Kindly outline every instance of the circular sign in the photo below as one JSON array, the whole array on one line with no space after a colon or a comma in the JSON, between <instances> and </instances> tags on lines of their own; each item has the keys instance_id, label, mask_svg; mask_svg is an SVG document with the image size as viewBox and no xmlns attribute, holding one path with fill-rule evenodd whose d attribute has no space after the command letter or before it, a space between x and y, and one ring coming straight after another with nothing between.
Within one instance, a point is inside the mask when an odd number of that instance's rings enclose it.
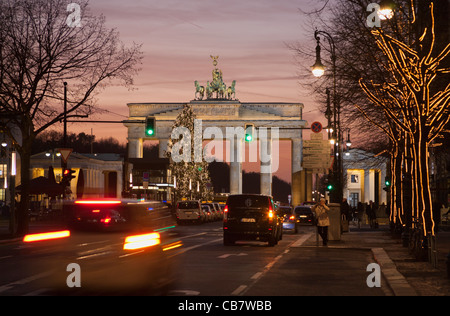
<instances>
[{"instance_id":1,"label":"circular sign","mask_svg":"<svg viewBox=\"0 0 450 316\"><path fill-rule=\"evenodd\" d=\"M311 130L315 133L320 133L322 130L322 124L319 122L315 122L311 124Z\"/></svg>"}]
</instances>

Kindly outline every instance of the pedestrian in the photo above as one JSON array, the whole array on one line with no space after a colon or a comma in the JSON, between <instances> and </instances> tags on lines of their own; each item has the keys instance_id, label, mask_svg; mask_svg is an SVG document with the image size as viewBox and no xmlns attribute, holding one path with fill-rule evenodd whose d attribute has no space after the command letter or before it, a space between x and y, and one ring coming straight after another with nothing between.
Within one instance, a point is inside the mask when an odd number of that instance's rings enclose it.
<instances>
[{"instance_id":1,"label":"pedestrian","mask_svg":"<svg viewBox=\"0 0 450 316\"><path fill-rule=\"evenodd\" d=\"M371 228L378 228L378 225L376 217L377 208L375 204L371 199L369 202L369 204L366 208L366 212L369 219L369 223Z\"/></svg>"},{"instance_id":2,"label":"pedestrian","mask_svg":"<svg viewBox=\"0 0 450 316\"><path fill-rule=\"evenodd\" d=\"M347 220L348 222L350 215L351 211L350 206L347 201L347 198L343 198L341 205L341 216L344 216L345 220Z\"/></svg>"},{"instance_id":3,"label":"pedestrian","mask_svg":"<svg viewBox=\"0 0 450 316\"><path fill-rule=\"evenodd\" d=\"M341 224L342 232L348 232L349 230L349 221L351 210L350 206L347 201L347 198L343 198L341 205Z\"/></svg>"},{"instance_id":4,"label":"pedestrian","mask_svg":"<svg viewBox=\"0 0 450 316\"><path fill-rule=\"evenodd\" d=\"M328 214L329 208L325 204L325 199L321 198L319 203L316 204L312 209L316 216L318 233L321 237L323 241L323 245L326 246L328 241L328 227L330 224L330 222Z\"/></svg>"}]
</instances>

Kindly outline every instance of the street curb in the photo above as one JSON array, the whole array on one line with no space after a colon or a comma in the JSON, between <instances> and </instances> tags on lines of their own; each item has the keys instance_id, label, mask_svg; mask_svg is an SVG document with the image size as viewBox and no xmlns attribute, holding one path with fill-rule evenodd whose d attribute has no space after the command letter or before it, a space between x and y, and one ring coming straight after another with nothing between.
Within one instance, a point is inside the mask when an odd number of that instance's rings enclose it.
<instances>
[{"instance_id":1,"label":"street curb","mask_svg":"<svg viewBox=\"0 0 450 316\"><path fill-rule=\"evenodd\" d=\"M410 285L407 281L405 277L398 271L394 263L383 248L371 248L372 253L374 258L380 266L383 274L392 290L396 296L418 296L418 294Z\"/></svg>"}]
</instances>

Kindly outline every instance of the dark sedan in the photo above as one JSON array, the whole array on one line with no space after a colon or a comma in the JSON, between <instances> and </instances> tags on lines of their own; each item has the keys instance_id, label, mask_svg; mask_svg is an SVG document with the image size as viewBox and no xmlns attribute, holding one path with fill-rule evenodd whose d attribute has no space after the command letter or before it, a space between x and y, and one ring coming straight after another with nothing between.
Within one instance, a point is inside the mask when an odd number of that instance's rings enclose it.
<instances>
[{"instance_id":1,"label":"dark sedan","mask_svg":"<svg viewBox=\"0 0 450 316\"><path fill-rule=\"evenodd\" d=\"M310 206L298 206L294 208L294 213L296 220L297 223L309 224L314 225L315 221L315 217L313 212L312 211Z\"/></svg>"}]
</instances>

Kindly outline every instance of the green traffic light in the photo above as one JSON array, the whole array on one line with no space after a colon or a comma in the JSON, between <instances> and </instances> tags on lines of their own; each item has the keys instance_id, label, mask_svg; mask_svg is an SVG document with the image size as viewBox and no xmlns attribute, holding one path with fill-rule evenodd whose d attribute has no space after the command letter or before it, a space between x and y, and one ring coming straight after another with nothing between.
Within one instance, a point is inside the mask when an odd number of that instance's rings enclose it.
<instances>
[{"instance_id":1,"label":"green traffic light","mask_svg":"<svg viewBox=\"0 0 450 316\"><path fill-rule=\"evenodd\" d=\"M155 132L151 129L147 130L147 132L148 135L153 135L154 133Z\"/></svg>"},{"instance_id":2,"label":"green traffic light","mask_svg":"<svg viewBox=\"0 0 450 316\"><path fill-rule=\"evenodd\" d=\"M327 188L329 191L333 189L333 185L331 184L330 183L327 187Z\"/></svg>"},{"instance_id":3,"label":"green traffic light","mask_svg":"<svg viewBox=\"0 0 450 316\"><path fill-rule=\"evenodd\" d=\"M245 141L246 140L248 142L252 141L252 136L250 135L246 135Z\"/></svg>"}]
</instances>

